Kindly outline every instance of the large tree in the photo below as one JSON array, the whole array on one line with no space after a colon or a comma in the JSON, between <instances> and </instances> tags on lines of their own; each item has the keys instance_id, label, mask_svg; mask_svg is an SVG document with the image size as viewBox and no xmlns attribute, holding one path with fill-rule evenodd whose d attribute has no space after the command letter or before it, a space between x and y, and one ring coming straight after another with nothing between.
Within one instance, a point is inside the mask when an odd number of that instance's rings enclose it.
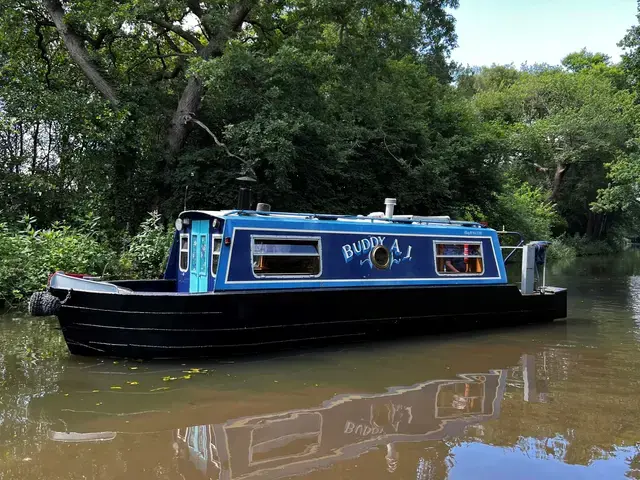
<instances>
[{"instance_id":1,"label":"large tree","mask_svg":"<svg viewBox=\"0 0 640 480\"><path fill-rule=\"evenodd\" d=\"M519 178L548 189L550 202L556 204L572 232L599 236L604 230L602 219L593 212L591 203L595 201L598 189L606 186L606 165L630 151L629 139L633 138L639 113L633 94L626 90L618 88L619 69L607 65L605 56L584 52L568 55L563 63L567 69L553 68L533 73L522 73L516 81L506 87L486 89L477 94L474 100L484 121L493 122L502 127L506 138L502 165Z\"/></svg>"},{"instance_id":2,"label":"large tree","mask_svg":"<svg viewBox=\"0 0 640 480\"><path fill-rule=\"evenodd\" d=\"M482 158L481 145L461 146L460 136L470 129L470 113L450 95L450 51L455 45L454 20L445 9L457 6L457 0L354 1L268 0L206 1L190 0L146 1L8 0L0 15L0 97L5 101L4 116L13 132L28 110L41 127L35 133L33 120L28 126L38 139L50 124L55 130L56 148L47 167L58 183L55 188L101 205L104 214L135 223L124 211L143 212L155 204L168 209L178 209L186 197L191 202L230 203L230 180L245 168L260 177L259 192L291 206L302 196L310 207L364 207L380 199L353 201L345 191L337 202L328 193L363 181L371 186L364 194L393 194L392 189L405 189L408 204L431 205L456 197L459 180L442 166L453 156L464 172L464 161L478 162ZM420 191L431 178L440 187Z\"/></svg>"}]
</instances>

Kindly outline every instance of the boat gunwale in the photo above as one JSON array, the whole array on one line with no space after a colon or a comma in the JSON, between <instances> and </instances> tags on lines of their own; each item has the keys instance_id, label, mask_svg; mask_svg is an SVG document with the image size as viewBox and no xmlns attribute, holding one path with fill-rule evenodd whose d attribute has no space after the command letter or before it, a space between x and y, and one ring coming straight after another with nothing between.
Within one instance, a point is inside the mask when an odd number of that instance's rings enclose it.
<instances>
[{"instance_id":1,"label":"boat gunwale","mask_svg":"<svg viewBox=\"0 0 640 480\"><path fill-rule=\"evenodd\" d=\"M349 287L309 287L292 289L286 288L281 289L225 290L202 292L156 292L134 291L124 293L120 292L108 292L62 288L56 287L48 287L48 291L70 292L80 292L84 294L113 295L125 297L146 296L191 297L218 296L240 295L283 294L346 291L357 291L409 289L413 290L426 289L471 288L499 288L511 290L515 289L521 296L531 296L521 294L517 283L487 284L445 284L392 285L357 286ZM536 292L530 295L554 295L568 289L561 287L545 286L546 292ZM111 282L129 282L129 280L114 280ZM173 282L176 280L163 280L167 282Z\"/></svg>"}]
</instances>

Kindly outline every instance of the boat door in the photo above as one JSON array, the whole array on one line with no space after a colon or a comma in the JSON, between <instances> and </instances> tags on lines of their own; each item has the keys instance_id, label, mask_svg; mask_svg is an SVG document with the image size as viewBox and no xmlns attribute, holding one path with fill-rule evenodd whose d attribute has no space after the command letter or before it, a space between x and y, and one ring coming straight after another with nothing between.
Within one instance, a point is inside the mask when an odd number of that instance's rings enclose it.
<instances>
[{"instance_id":1,"label":"boat door","mask_svg":"<svg viewBox=\"0 0 640 480\"><path fill-rule=\"evenodd\" d=\"M208 278L209 224L209 220L192 220L191 237L191 250L190 273L190 281L189 292L192 293L208 292Z\"/></svg>"}]
</instances>

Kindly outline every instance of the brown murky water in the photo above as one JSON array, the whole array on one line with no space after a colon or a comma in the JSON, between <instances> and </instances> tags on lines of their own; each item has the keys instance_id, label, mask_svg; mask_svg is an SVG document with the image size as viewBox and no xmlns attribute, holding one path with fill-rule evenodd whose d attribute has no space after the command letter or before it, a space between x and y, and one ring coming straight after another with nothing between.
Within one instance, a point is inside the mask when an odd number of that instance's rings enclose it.
<instances>
[{"instance_id":1,"label":"brown murky water","mask_svg":"<svg viewBox=\"0 0 640 480\"><path fill-rule=\"evenodd\" d=\"M4 315L0 321L0 479L157 479L212 480L293 478L328 479L491 479L640 478L640 253L632 252L615 258L581 259L566 267L557 266L550 276L551 283L570 287L569 319L551 325L457 334L382 344L329 348L226 363L216 362L160 363L74 358L68 354L55 322Z\"/></svg>"}]
</instances>

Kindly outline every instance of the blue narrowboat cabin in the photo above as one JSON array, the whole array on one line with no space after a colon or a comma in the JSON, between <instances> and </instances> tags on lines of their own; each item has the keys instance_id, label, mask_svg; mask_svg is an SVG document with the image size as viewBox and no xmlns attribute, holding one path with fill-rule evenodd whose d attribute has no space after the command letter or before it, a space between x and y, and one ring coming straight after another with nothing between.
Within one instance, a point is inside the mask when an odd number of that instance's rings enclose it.
<instances>
[{"instance_id":1,"label":"blue narrowboat cabin","mask_svg":"<svg viewBox=\"0 0 640 480\"><path fill-rule=\"evenodd\" d=\"M59 271L51 277L48 291L32 297L32 314L57 314L70 352L85 355L110 355L142 358L157 357L216 356L243 350L330 339L413 334L432 331L443 325L477 326L551 320L566 317L566 290L535 283L539 244L518 245L523 259L521 284L509 283L498 232L479 223L453 221L448 218L393 214L395 199L386 199L386 211L357 216L272 212L267 204L259 204L255 210L183 211L175 222L175 233L163 280L105 281L71 277Z\"/></svg>"}]
</instances>

